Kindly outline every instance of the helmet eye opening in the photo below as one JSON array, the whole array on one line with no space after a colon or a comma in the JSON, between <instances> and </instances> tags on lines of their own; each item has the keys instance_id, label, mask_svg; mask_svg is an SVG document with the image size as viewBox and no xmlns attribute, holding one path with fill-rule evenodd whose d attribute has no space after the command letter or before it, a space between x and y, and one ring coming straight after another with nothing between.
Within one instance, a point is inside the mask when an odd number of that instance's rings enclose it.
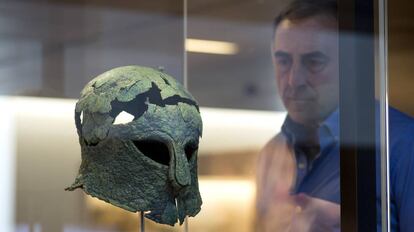
<instances>
[{"instance_id":1,"label":"helmet eye opening","mask_svg":"<svg viewBox=\"0 0 414 232\"><path fill-rule=\"evenodd\" d=\"M162 142L155 140L137 140L139 141L134 140L133 142L136 148L143 154L154 161L160 164L168 166L170 161L170 157L169 150L167 146L167 145Z\"/></svg>"}]
</instances>

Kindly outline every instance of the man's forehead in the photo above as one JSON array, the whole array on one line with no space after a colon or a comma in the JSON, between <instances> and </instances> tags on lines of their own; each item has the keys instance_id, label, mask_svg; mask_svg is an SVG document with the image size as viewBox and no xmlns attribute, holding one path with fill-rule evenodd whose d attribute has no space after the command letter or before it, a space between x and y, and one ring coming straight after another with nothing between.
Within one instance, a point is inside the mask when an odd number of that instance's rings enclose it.
<instances>
[{"instance_id":1,"label":"man's forehead","mask_svg":"<svg viewBox=\"0 0 414 232\"><path fill-rule=\"evenodd\" d=\"M338 34L337 33L335 21L331 22L326 22L326 17L323 17L323 21L321 17L318 16L298 21L294 21L287 19L284 20L279 24L275 33L274 42L274 46L276 50L279 49L288 51L293 49L297 51L302 49L304 53L308 50L324 50L329 49L329 46L336 45L337 41Z\"/></svg>"}]
</instances>

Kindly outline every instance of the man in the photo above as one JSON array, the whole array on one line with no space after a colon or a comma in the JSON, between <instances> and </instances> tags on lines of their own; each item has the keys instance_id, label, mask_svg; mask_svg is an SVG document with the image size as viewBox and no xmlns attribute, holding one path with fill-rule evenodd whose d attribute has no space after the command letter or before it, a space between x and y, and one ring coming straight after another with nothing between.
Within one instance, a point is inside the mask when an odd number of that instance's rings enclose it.
<instances>
[{"instance_id":1,"label":"man","mask_svg":"<svg viewBox=\"0 0 414 232\"><path fill-rule=\"evenodd\" d=\"M291 232L324 231L340 231L339 134L339 119L338 106L339 92L337 3L331 0L297 0L290 4L274 21L274 35L271 48L279 94L288 113L281 132L270 141L261 152L258 166L257 217L258 231L287 231ZM414 125L412 119L390 108L391 196L393 212L391 216L393 231L410 231L408 222L414 210L414 202L408 194L414 194L414 177L413 144ZM377 191L377 198L379 202L381 192Z\"/></svg>"}]
</instances>

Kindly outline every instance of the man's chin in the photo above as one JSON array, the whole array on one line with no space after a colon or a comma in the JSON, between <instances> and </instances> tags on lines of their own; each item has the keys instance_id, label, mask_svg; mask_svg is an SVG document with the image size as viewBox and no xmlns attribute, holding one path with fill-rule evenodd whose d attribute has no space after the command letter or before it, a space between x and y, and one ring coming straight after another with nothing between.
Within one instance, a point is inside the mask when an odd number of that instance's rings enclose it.
<instances>
[{"instance_id":1,"label":"man's chin","mask_svg":"<svg viewBox=\"0 0 414 232\"><path fill-rule=\"evenodd\" d=\"M299 110L289 109L288 112L290 118L294 121L301 124L317 124L317 116L315 115L316 111L308 111L303 109Z\"/></svg>"},{"instance_id":2,"label":"man's chin","mask_svg":"<svg viewBox=\"0 0 414 232\"><path fill-rule=\"evenodd\" d=\"M290 99L288 105L289 103L289 108L296 111L304 111L309 110L315 107L315 101L309 100L297 100Z\"/></svg>"}]
</instances>

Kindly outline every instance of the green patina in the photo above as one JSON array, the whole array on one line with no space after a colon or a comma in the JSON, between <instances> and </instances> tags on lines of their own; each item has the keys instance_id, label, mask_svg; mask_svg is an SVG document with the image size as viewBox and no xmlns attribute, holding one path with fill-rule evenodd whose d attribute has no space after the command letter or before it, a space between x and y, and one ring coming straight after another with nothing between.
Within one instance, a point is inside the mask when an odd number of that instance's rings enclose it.
<instances>
[{"instance_id":1,"label":"green patina","mask_svg":"<svg viewBox=\"0 0 414 232\"><path fill-rule=\"evenodd\" d=\"M193 97L173 78L154 69L137 66L126 66L113 69L98 76L86 85L76 106L75 113L75 119L80 141L82 156L82 161L78 176L75 181L67 190L82 188L84 192L114 205L133 212L144 211L147 218L163 224L174 225L178 220L182 224L186 216L194 216L200 211L202 202L198 187L197 166L197 150L199 138L202 132L202 123L197 104ZM135 116L133 121L122 124L114 124L116 116L123 111L128 112ZM153 142L151 146L139 147L149 141Z\"/></svg>"}]
</instances>

